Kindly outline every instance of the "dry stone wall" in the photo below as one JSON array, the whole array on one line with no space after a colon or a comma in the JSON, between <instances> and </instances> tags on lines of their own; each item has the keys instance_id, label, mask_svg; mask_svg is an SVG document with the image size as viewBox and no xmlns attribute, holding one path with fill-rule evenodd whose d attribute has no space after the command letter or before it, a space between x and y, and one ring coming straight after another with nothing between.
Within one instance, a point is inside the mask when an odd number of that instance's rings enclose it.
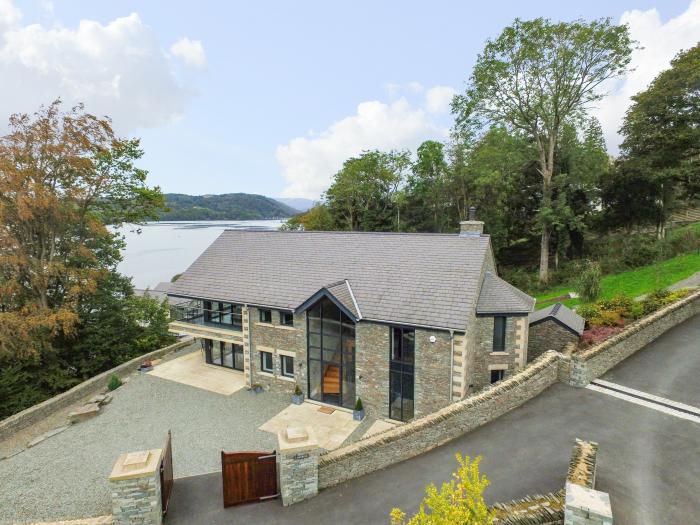
<instances>
[{"instance_id":1,"label":"dry stone wall","mask_svg":"<svg viewBox=\"0 0 700 525\"><path fill-rule=\"evenodd\" d=\"M528 361L532 361L547 350L563 351L567 344L579 341L579 336L561 325L552 318L529 326Z\"/></svg>"}]
</instances>

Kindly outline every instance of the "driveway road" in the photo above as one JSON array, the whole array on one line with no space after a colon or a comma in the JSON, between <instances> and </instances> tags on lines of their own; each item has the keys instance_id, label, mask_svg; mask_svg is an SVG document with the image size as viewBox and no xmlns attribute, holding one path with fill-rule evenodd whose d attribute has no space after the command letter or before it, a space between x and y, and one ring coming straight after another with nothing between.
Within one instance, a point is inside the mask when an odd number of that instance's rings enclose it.
<instances>
[{"instance_id":1,"label":"driveway road","mask_svg":"<svg viewBox=\"0 0 700 525\"><path fill-rule=\"evenodd\" d=\"M220 473L176 480L167 525L251 523L280 524L386 524L391 507L398 506L409 513L416 510L426 483L447 481L456 465L453 454L483 455L482 470L492 483L485 494L489 502L511 500L529 494L549 492L562 488L573 442L576 437L600 443L597 480L597 489L610 492L616 525L659 525L695 523L700 513L700 459L700 424L598 392L556 384L541 395L497 420L428 453L325 491L312 500L287 508L276 501L222 509ZM605 375L604 379L700 408L700 315L673 329Z\"/></svg>"}]
</instances>

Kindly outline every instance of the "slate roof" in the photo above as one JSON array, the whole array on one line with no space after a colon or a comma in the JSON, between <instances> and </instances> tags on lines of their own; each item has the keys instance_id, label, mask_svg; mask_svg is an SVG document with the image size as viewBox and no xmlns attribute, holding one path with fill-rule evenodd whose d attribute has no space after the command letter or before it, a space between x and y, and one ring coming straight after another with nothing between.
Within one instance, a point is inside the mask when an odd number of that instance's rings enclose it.
<instances>
[{"instance_id":1,"label":"slate roof","mask_svg":"<svg viewBox=\"0 0 700 525\"><path fill-rule=\"evenodd\" d=\"M492 314L497 313L526 314L532 311L536 300L503 280L491 272L485 272L483 282L476 309L477 314Z\"/></svg>"},{"instance_id":2,"label":"slate roof","mask_svg":"<svg viewBox=\"0 0 700 525\"><path fill-rule=\"evenodd\" d=\"M455 234L416 234L341 232L298 232L226 230L216 239L173 285L169 292L171 296L209 299L295 310L311 296L330 283L349 282L346 292L340 283L329 291L350 308L349 301L351 290L363 319L458 330L465 330L469 311L476 303L482 266L489 249L489 236L461 237Z\"/></svg>"},{"instance_id":3,"label":"slate roof","mask_svg":"<svg viewBox=\"0 0 700 525\"><path fill-rule=\"evenodd\" d=\"M350 284L347 280L345 280L334 284L324 287L330 293L354 315L357 320L362 318L361 312L358 309Z\"/></svg>"},{"instance_id":4,"label":"slate roof","mask_svg":"<svg viewBox=\"0 0 700 525\"><path fill-rule=\"evenodd\" d=\"M549 319L553 319L557 321L565 327L580 336L584 330L585 324L585 319L561 303L557 303L553 305L533 312L529 315L529 325L537 324Z\"/></svg>"}]
</instances>

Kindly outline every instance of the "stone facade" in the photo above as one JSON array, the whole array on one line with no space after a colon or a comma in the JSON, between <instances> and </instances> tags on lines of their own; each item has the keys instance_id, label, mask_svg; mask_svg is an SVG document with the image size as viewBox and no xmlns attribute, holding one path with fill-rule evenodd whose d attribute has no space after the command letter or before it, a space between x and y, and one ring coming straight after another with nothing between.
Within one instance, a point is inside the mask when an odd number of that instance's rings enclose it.
<instances>
[{"instance_id":1,"label":"stone facade","mask_svg":"<svg viewBox=\"0 0 700 525\"><path fill-rule=\"evenodd\" d=\"M288 506L313 497L318 494L318 466L320 450L311 428L302 429L287 429L278 433L278 465L280 492L284 506Z\"/></svg>"},{"instance_id":2,"label":"stone facade","mask_svg":"<svg viewBox=\"0 0 700 525\"><path fill-rule=\"evenodd\" d=\"M389 411L389 373L390 351L390 331L388 326L383 324L361 321L356 324L356 354L355 358L356 396L362 399L363 406L367 414L373 417L388 417Z\"/></svg>"},{"instance_id":3,"label":"stone facade","mask_svg":"<svg viewBox=\"0 0 700 525\"><path fill-rule=\"evenodd\" d=\"M450 404L450 380L451 372L450 368L452 347L450 332L415 329L415 364L414 387L415 417L421 417L436 411ZM431 336L435 338L435 342L430 341Z\"/></svg>"},{"instance_id":4,"label":"stone facade","mask_svg":"<svg viewBox=\"0 0 700 525\"><path fill-rule=\"evenodd\" d=\"M534 360L548 350L563 351L567 344L578 342L579 336L560 324L555 320L550 318L529 326L529 341L527 355L528 361Z\"/></svg>"},{"instance_id":5,"label":"stone facade","mask_svg":"<svg viewBox=\"0 0 700 525\"><path fill-rule=\"evenodd\" d=\"M506 339L504 352L493 352L494 316L476 316L475 321L475 350L472 359L472 387L476 390L482 389L491 383L491 370L505 370L505 379L521 368L521 362L527 353L527 340L523 334L527 316L506 316Z\"/></svg>"},{"instance_id":6,"label":"stone facade","mask_svg":"<svg viewBox=\"0 0 700 525\"><path fill-rule=\"evenodd\" d=\"M260 322L259 308L249 307L249 315L250 345L252 349L249 365L252 376L252 383L261 385L266 389L276 392L292 394L297 383L306 396L307 390L306 368L307 362L306 313L294 314L294 327L281 325L279 310L272 310L271 324ZM288 378L282 375L281 360L282 355L292 356L294 360L294 378ZM261 371L261 351L271 352L273 356L273 374Z\"/></svg>"},{"instance_id":7,"label":"stone facade","mask_svg":"<svg viewBox=\"0 0 700 525\"><path fill-rule=\"evenodd\" d=\"M109 478L109 485L111 494L113 521L115 525L162 525L162 509L160 475L160 462L162 450L158 449L148 451L140 452L135 454L146 454L146 460L141 464L128 465L127 461L131 455L124 454L119 457Z\"/></svg>"}]
</instances>

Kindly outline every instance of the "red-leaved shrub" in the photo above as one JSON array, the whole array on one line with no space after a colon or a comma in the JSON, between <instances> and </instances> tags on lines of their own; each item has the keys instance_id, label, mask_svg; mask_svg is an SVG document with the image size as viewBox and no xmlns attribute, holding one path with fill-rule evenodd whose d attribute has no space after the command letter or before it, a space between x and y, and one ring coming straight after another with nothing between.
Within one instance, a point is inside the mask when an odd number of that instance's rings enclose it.
<instances>
[{"instance_id":1,"label":"red-leaved shrub","mask_svg":"<svg viewBox=\"0 0 700 525\"><path fill-rule=\"evenodd\" d=\"M597 344L605 340L622 331L624 327L618 326L600 326L596 327L593 327L584 331L581 336L581 342L582 346L589 346Z\"/></svg>"}]
</instances>

